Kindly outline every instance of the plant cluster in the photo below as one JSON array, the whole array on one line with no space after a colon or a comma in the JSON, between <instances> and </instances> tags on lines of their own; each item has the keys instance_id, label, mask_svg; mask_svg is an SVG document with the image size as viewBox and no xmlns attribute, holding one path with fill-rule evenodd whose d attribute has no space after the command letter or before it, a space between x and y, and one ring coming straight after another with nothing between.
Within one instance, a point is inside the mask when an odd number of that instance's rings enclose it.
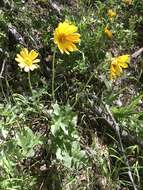
<instances>
[{"instance_id":1,"label":"plant cluster","mask_svg":"<svg viewBox=\"0 0 143 190\"><path fill-rule=\"evenodd\" d=\"M1 60L0 75L0 177L0 190L74 190L93 190L97 189L106 190L143 189L143 183L143 144L142 139L143 135L142 82L142 65L143 39L142 34L143 12L142 3L137 0L114 0L104 1L100 0L94 1L90 0L68 1L31 0L27 1L19 0L5 0L0 4L0 56Z\"/></svg>"}]
</instances>

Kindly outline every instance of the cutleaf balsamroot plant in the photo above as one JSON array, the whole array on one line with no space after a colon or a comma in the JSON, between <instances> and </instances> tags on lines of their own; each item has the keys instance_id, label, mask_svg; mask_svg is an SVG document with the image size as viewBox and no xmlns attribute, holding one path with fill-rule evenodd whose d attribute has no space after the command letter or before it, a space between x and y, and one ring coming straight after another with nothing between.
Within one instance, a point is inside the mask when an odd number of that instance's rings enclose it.
<instances>
[{"instance_id":1,"label":"cutleaf balsamroot plant","mask_svg":"<svg viewBox=\"0 0 143 190\"><path fill-rule=\"evenodd\" d=\"M59 1L63 6L58 15L56 10L49 1L41 0L29 2L12 1L14 6L10 11L4 8L0 12L0 25L5 28L0 33L0 51L3 55L2 60L2 69L0 69L0 88L2 89L0 107L0 190L27 190L44 189L57 190L66 189L70 190L81 189L87 190L104 189L108 190L123 189L130 189L137 184L138 189L142 188L143 180L141 175L142 163L141 159L142 153L139 142L130 142L138 137L142 139L143 135L142 122L143 118L142 105L142 92L133 87L138 79L136 74L131 78L132 73L137 69L141 70L140 59L132 59L133 62L139 62L136 64L131 64L132 53L134 54L134 49L139 49L137 44L140 41L136 38L138 30L135 25L140 26L143 20L141 17L142 5L138 0L114 0L105 1L101 0L93 1L82 0L80 1L72 1L73 6L76 2L78 6L69 7L65 0L66 10L64 13L64 8L63 1ZM23 45L31 48L22 48L16 56L14 47L19 48L20 44L14 44L5 31L9 22L15 26L17 33L21 34L25 41ZM22 72L16 73L12 64L13 57L15 60L14 64L19 67ZM32 76L32 82L36 81L35 90L32 89L30 78ZM119 80L127 69L128 77L124 76L124 80ZM1 1L7 6L11 6L9 0L5 1ZM127 140L126 135L133 135L134 138ZM32 95L27 88L27 79L28 79L30 88ZM130 145L136 151L128 151ZM57 27L53 28L53 24L58 22ZM4 46L4 44L9 44L10 48ZM129 63L131 68L128 73ZM59 22L63 17L65 20ZM75 26L74 21L79 24ZM28 75L26 79L22 77ZM139 79L137 85L140 85ZM70 14L67 13L69 8ZM34 8L37 6L38 10Z\"/></svg>"},{"instance_id":2,"label":"cutleaf balsamroot plant","mask_svg":"<svg viewBox=\"0 0 143 190\"><path fill-rule=\"evenodd\" d=\"M111 21L113 20L113 18L117 16L117 15L116 11L115 11L111 9L109 9L107 13L108 16Z\"/></svg>"},{"instance_id":3,"label":"cutleaf balsamroot plant","mask_svg":"<svg viewBox=\"0 0 143 190\"><path fill-rule=\"evenodd\" d=\"M85 164L87 164L87 158L85 152L86 151L81 150L80 143L79 144L80 138L76 127L77 125L77 117L75 113L74 113L69 105L63 106L61 106L56 103L52 105L53 108L51 118L52 116L52 123L51 127L52 141L53 150L55 150L56 158L63 163L66 167L71 168L71 167L76 168L80 167Z\"/></svg>"},{"instance_id":4,"label":"cutleaf balsamroot plant","mask_svg":"<svg viewBox=\"0 0 143 190\"><path fill-rule=\"evenodd\" d=\"M62 53L66 52L65 53L69 54L69 50L71 52L75 51L79 50L78 49L75 44L80 42L80 35L81 34L77 33L78 28L73 24L71 24L67 21L66 21L62 23L59 23L58 27L55 29L54 34L54 42L58 47L61 53Z\"/></svg>"},{"instance_id":5,"label":"cutleaf balsamroot plant","mask_svg":"<svg viewBox=\"0 0 143 190\"><path fill-rule=\"evenodd\" d=\"M81 34L77 33L78 28L73 24L71 24L67 21L62 22L59 23L57 28L55 30L53 36L54 34L54 42L55 44L59 49L62 54L64 53L69 54L69 52L78 51L78 49L75 44L79 43L80 41L80 35ZM55 58L56 50L55 48L53 55L52 72L52 93L53 101L55 101L54 87L55 73Z\"/></svg>"},{"instance_id":6,"label":"cutleaf balsamroot plant","mask_svg":"<svg viewBox=\"0 0 143 190\"><path fill-rule=\"evenodd\" d=\"M18 66L22 69L24 69L25 72L33 71L35 69L39 68L39 66L40 65L36 64L40 62L40 59L37 58L39 54L39 52L38 54L35 50L31 50L29 53L27 48L23 48L20 52L20 54L17 54L16 58L14 59L18 62Z\"/></svg>"},{"instance_id":7,"label":"cutleaf balsamroot plant","mask_svg":"<svg viewBox=\"0 0 143 190\"><path fill-rule=\"evenodd\" d=\"M125 4L130 5L132 4L132 0L122 0Z\"/></svg>"},{"instance_id":8,"label":"cutleaf balsamroot plant","mask_svg":"<svg viewBox=\"0 0 143 190\"><path fill-rule=\"evenodd\" d=\"M123 71L123 69L128 68L128 64L130 61L130 55L123 55L121 56L120 56L112 58L110 66L110 80L112 80L121 75Z\"/></svg>"},{"instance_id":9,"label":"cutleaf balsamroot plant","mask_svg":"<svg viewBox=\"0 0 143 190\"><path fill-rule=\"evenodd\" d=\"M108 26L107 25L104 29L104 32L107 37L111 39L113 36L113 34L111 30L110 31Z\"/></svg>"},{"instance_id":10,"label":"cutleaf balsamroot plant","mask_svg":"<svg viewBox=\"0 0 143 190\"><path fill-rule=\"evenodd\" d=\"M40 65L36 64L40 62L40 59L37 58L39 54L39 53L34 50L32 50L29 52L27 48L23 48L20 52L20 54L17 54L15 59L18 63L18 65L22 70L23 68L25 72L28 72L28 78L29 86L32 93L32 86L30 78L30 71L32 71L40 67L38 66Z\"/></svg>"}]
</instances>

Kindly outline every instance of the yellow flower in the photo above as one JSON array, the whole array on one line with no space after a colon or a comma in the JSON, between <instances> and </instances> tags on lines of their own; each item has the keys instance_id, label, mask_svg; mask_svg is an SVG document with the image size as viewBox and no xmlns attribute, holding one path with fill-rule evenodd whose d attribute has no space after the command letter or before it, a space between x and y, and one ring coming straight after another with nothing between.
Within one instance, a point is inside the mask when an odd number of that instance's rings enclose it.
<instances>
[{"instance_id":1,"label":"yellow flower","mask_svg":"<svg viewBox=\"0 0 143 190\"><path fill-rule=\"evenodd\" d=\"M54 34L54 42L58 47L61 53L62 53L66 52L65 53L69 54L69 51L74 52L72 51L76 51L78 50L75 44L75 43L79 43L80 41L80 35L81 34L77 33L77 29L78 29L75 25L71 24L70 24L66 21L62 23L60 22L57 28L55 29Z\"/></svg>"},{"instance_id":2,"label":"yellow flower","mask_svg":"<svg viewBox=\"0 0 143 190\"><path fill-rule=\"evenodd\" d=\"M20 52L21 53L16 55L18 56L14 59L18 62L18 66L22 69L24 69L25 72L29 72L30 70L32 71L37 68L39 67L39 65L35 63L41 62L40 61L40 59L37 59L37 58L39 54L40 53L35 52L37 51L31 50L29 53L27 48L23 48Z\"/></svg>"},{"instance_id":3,"label":"yellow flower","mask_svg":"<svg viewBox=\"0 0 143 190\"><path fill-rule=\"evenodd\" d=\"M133 4L132 3L132 0L122 0L123 2L129 5Z\"/></svg>"},{"instance_id":4,"label":"yellow flower","mask_svg":"<svg viewBox=\"0 0 143 190\"><path fill-rule=\"evenodd\" d=\"M112 18L115 17L117 15L116 12L111 9L109 9L107 14L110 20L114 19Z\"/></svg>"},{"instance_id":5,"label":"yellow flower","mask_svg":"<svg viewBox=\"0 0 143 190\"><path fill-rule=\"evenodd\" d=\"M113 36L112 31L108 29L108 27L107 25L104 29L104 33L108 36L107 37L111 39Z\"/></svg>"},{"instance_id":6,"label":"yellow flower","mask_svg":"<svg viewBox=\"0 0 143 190\"><path fill-rule=\"evenodd\" d=\"M123 71L122 68L125 69L123 68L128 68L128 64L126 64L130 62L130 55L126 54L126 55L119 56L114 58L112 58L112 61L110 67L110 80L112 80L116 78L118 76L120 76Z\"/></svg>"}]
</instances>

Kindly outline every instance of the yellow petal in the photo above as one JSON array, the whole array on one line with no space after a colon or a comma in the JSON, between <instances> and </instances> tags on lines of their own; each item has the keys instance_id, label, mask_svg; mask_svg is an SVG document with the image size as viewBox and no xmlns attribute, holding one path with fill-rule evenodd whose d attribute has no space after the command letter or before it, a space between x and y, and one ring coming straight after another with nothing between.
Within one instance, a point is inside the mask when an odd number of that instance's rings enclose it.
<instances>
[{"instance_id":1,"label":"yellow petal","mask_svg":"<svg viewBox=\"0 0 143 190\"><path fill-rule=\"evenodd\" d=\"M116 66L116 75L119 76L120 76L123 71L121 67L120 66Z\"/></svg>"},{"instance_id":2,"label":"yellow petal","mask_svg":"<svg viewBox=\"0 0 143 190\"><path fill-rule=\"evenodd\" d=\"M74 43L67 42L63 44L62 43L63 50L68 54L68 50L69 51L76 51L77 50L75 45L72 44ZM67 51L67 52L66 52L66 51Z\"/></svg>"},{"instance_id":3,"label":"yellow petal","mask_svg":"<svg viewBox=\"0 0 143 190\"><path fill-rule=\"evenodd\" d=\"M65 22L61 23L59 23L57 30L57 32L71 34L69 33L73 33L77 31L77 27L74 25L69 24L66 20Z\"/></svg>"},{"instance_id":4,"label":"yellow petal","mask_svg":"<svg viewBox=\"0 0 143 190\"><path fill-rule=\"evenodd\" d=\"M40 62L40 59L37 59L33 60L33 63L37 63Z\"/></svg>"},{"instance_id":5,"label":"yellow petal","mask_svg":"<svg viewBox=\"0 0 143 190\"><path fill-rule=\"evenodd\" d=\"M40 66L36 65L38 64L34 64L32 65L28 68L32 71Z\"/></svg>"},{"instance_id":6,"label":"yellow petal","mask_svg":"<svg viewBox=\"0 0 143 190\"><path fill-rule=\"evenodd\" d=\"M21 56L24 57L28 56L28 49L27 48L23 48L20 53Z\"/></svg>"},{"instance_id":7,"label":"yellow petal","mask_svg":"<svg viewBox=\"0 0 143 190\"><path fill-rule=\"evenodd\" d=\"M37 56L38 58L38 53L36 51L32 50L31 50L29 54L30 57L33 61Z\"/></svg>"},{"instance_id":8,"label":"yellow petal","mask_svg":"<svg viewBox=\"0 0 143 190\"><path fill-rule=\"evenodd\" d=\"M114 79L112 78L116 78L116 77L121 75L123 71L122 67L123 68L127 68L128 66L128 64L127 64L130 60L130 56L128 55L124 55L120 56L117 57L113 58L112 59L112 60L110 68L110 80Z\"/></svg>"},{"instance_id":9,"label":"yellow petal","mask_svg":"<svg viewBox=\"0 0 143 190\"><path fill-rule=\"evenodd\" d=\"M63 47L61 43L58 43L58 47L61 53L62 53L63 55L64 51Z\"/></svg>"},{"instance_id":10,"label":"yellow petal","mask_svg":"<svg viewBox=\"0 0 143 190\"><path fill-rule=\"evenodd\" d=\"M78 50L75 45L72 44L76 43L79 43L80 41L80 34L78 33L74 33L77 31L77 27L75 25L71 24L66 21L62 23L59 23L58 27L55 29L54 34L54 42L58 47L61 53L62 53L66 52L65 53L69 54L69 51L74 51Z\"/></svg>"},{"instance_id":11,"label":"yellow petal","mask_svg":"<svg viewBox=\"0 0 143 190\"><path fill-rule=\"evenodd\" d=\"M30 71L30 67L24 67L24 70L25 72L29 72Z\"/></svg>"},{"instance_id":12,"label":"yellow petal","mask_svg":"<svg viewBox=\"0 0 143 190\"><path fill-rule=\"evenodd\" d=\"M79 49L76 47L77 46L72 43L69 47L68 46L69 51L77 51Z\"/></svg>"},{"instance_id":13,"label":"yellow petal","mask_svg":"<svg viewBox=\"0 0 143 190\"><path fill-rule=\"evenodd\" d=\"M79 43L80 41L80 34L76 33L72 34L70 34L66 36L66 40L70 41L74 43Z\"/></svg>"},{"instance_id":14,"label":"yellow petal","mask_svg":"<svg viewBox=\"0 0 143 190\"><path fill-rule=\"evenodd\" d=\"M128 64L123 62L122 63L121 61L120 66L124 68L128 68Z\"/></svg>"},{"instance_id":15,"label":"yellow petal","mask_svg":"<svg viewBox=\"0 0 143 190\"><path fill-rule=\"evenodd\" d=\"M21 63L17 65L22 69L26 66L25 65Z\"/></svg>"},{"instance_id":16,"label":"yellow petal","mask_svg":"<svg viewBox=\"0 0 143 190\"><path fill-rule=\"evenodd\" d=\"M23 59L23 57L19 54L15 55L18 57L16 58Z\"/></svg>"},{"instance_id":17,"label":"yellow petal","mask_svg":"<svg viewBox=\"0 0 143 190\"><path fill-rule=\"evenodd\" d=\"M130 61L130 57L127 53L126 55L123 55L118 57L118 61L123 62L129 62Z\"/></svg>"},{"instance_id":18,"label":"yellow petal","mask_svg":"<svg viewBox=\"0 0 143 190\"><path fill-rule=\"evenodd\" d=\"M116 79L116 77L115 73L110 72L110 77L109 75L110 80L113 80L115 77Z\"/></svg>"},{"instance_id":19,"label":"yellow petal","mask_svg":"<svg viewBox=\"0 0 143 190\"><path fill-rule=\"evenodd\" d=\"M108 16L111 18L116 16L116 12L111 9L109 9L108 12Z\"/></svg>"},{"instance_id":20,"label":"yellow petal","mask_svg":"<svg viewBox=\"0 0 143 190\"><path fill-rule=\"evenodd\" d=\"M71 34L77 32L78 28L74 25L69 25L69 29L68 27L66 31L67 34Z\"/></svg>"},{"instance_id":21,"label":"yellow petal","mask_svg":"<svg viewBox=\"0 0 143 190\"><path fill-rule=\"evenodd\" d=\"M108 29L107 25L104 30L104 33L110 38L114 37L113 36L112 31Z\"/></svg>"},{"instance_id":22,"label":"yellow petal","mask_svg":"<svg viewBox=\"0 0 143 190\"><path fill-rule=\"evenodd\" d=\"M15 58L15 60L19 63L23 62L23 59L21 58Z\"/></svg>"}]
</instances>

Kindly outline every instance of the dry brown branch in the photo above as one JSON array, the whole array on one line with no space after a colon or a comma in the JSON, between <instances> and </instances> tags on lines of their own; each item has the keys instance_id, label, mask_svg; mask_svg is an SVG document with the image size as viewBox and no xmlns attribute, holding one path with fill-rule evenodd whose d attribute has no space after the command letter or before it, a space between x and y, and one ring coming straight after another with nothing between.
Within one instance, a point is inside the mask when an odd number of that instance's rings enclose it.
<instances>
[{"instance_id":1,"label":"dry brown branch","mask_svg":"<svg viewBox=\"0 0 143 190\"><path fill-rule=\"evenodd\" d=\"M2 65L0 74L0 78L3 78L2 74L3 76L3 74L6 62L6 59L4 59Z\"/></svg>"},{"instance_id":2,"label":"dry brown branch","mask_svg":"<svg viewBox=\"0 0 143 190\"><path fill-rule=\"evenodd\" d=\"M107 116L109 115L104 112L103 111L100 107L94 106L94 108L92 110L92 114L97 117L100 118L101 122L103 122L105 124L104 127L108 127L109 128L115 132L115 129L113 121ZM123 141L124 142L128 144L137 144L142 150L143 148L143 141L142 141L136 137L131 135L127 132L124 130L122 130L121 135L121 137Z\"/></svg>"},{"instance_id":3,"label":"dry brown branch","mask_svg":"<svg viewBox=\"0 0 143 190\"><path fill-rule=\"evenodd\" d=\"M128 175L130 179L130 181L131 181L134 188L134 190L137 190L137 188L133 178L131 170L128 159L127 159L124 148L123 144L123 140L124 142L126 139L126 143L128 141L132 143L133 143L137 144L136 143L142 147L143 147L143 142L139 142L136 138L128 134L127 132L123 131L120 130L120 127L116 121L114 117L109 108L109 106L104 103L104 106L106 110L106 113L102 111L102 109L98 107L94 106L94 114L100 118L101 121L102 119L104 124L105 123L104 127L110 127L115 133L117 137L120 144L120 148L124 158L126 165L128 169Z\"/></svg>"},{"instance_id":4,"label":"dry brown branch","mask_svg":"<svg viewBox=\"0 0 143 190\"><path fill-rule=\"evenodd\" d=\"M120 131L120 127L118 123L116 121L113 115L110 110L108 105L104 104L105 107L107 112L109 115L109 116L113 123L116 134L117 134L120 145L121 151L123 155L124 159L125 162L128 169L128 175L133 186L134 190L137 190L136 184L135 184L131 170L127 156L126 156L122 140L121 132Z\"/></svg>"},{"instance_id":5,"label":"dry brown branch","mask_svg":"<svg viewBox=\"0 0 143 190\"><path fill-rule=\"evenodd\" d=\"M137 51L132 54L131 57L131 58L135 59L136 58L141 54L143 53L143 47L141 48Z\"/></svg>"}]
</instances>

